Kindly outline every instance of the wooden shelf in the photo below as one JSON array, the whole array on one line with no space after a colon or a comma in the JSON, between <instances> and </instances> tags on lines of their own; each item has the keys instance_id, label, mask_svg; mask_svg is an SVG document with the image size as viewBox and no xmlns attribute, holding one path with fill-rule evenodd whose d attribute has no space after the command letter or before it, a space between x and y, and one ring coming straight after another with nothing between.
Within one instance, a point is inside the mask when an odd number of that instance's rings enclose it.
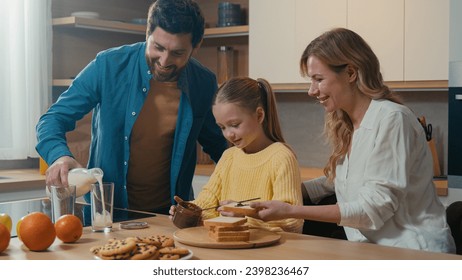
<instances>
[{"instance_id":1,"label":"wooden shelf","mask_svg":"<svg viewBox=\"0 0 462 280\"><path fill-rule=\"evenodd\" d=\"M222 27L212 28L207 28L205 29L204 38L216 38L227 37L248 36L249 34L249 26L247 25L243 25L239 26Z\"/></svg>"},{"instance_id":2,"label":"wooden shelf","mask_svg":"<svg viewBox=\"0 0 462 280\"><path fill-rule=\"evenodd\" d=\"M399 91L416 91L414 90L423 91L448 91L448 80L429 80L427 81L393 81L385 82L392 90ZM301 92L306 93L310 85L309 83L277 83L272 85L274 92Z\"/></svg>"},{"instance_id":3,"label":"wooden shelf","mask_svg":"<svg viewBox=\"0 0 462 280\"><path fill-rule=\"evenodd\" d=\"M137 24L129 23L118 21L114 21L95 19L75 17L71 16L72 17L54 18L52 21L52 25L55 27L66 27L83 28L87 29L109 31L116 32L137 34L144 35L146 31L146 26Z\"/></svg>"},{"instance_id":4,"label":"wooden shelf","mask_svg":"<svg viewBox=\"0 0 462 280\"><path fill-rule=\"evenodd\" d=\"M146 26L138 24L128 23L120 21L113 21L107 20L72 17L53 18L52 23L54 27L69 27L90 29L124 33L129 33L142 35L146 35ZM205 29L204 38L232 37L239 36L248 36L249 32L249 25L244 25L242 26L236 26L217 28L209 28Z\"/></svg>"}]
</instances>

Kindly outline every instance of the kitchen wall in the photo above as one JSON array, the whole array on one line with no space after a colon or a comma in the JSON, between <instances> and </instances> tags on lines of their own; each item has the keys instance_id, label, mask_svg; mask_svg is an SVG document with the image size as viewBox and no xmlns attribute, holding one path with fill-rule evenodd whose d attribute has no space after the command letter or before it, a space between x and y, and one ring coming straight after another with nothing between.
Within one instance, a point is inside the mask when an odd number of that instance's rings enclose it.
<instances>
[{"instance_id":1,"label":"kitchen wall","mask_svg":"<svg viewBox=\"0 0 462 280\"><path fill-rule=\"evenodd\" d=\"M324 167L330 150L322 134L324 121L324 108L316 102L305 93L277 93L278 106L281 122L286 141L292 146L296 153L301 166L310 167ZM431 123L433 127L433 136L436 143L442 173L446 175L447 147L448 107L447 90L442 91L410 91L398 92L405 104L413 110L417 116L425 116L427 123Z\"/></svg>"}]
</instances>

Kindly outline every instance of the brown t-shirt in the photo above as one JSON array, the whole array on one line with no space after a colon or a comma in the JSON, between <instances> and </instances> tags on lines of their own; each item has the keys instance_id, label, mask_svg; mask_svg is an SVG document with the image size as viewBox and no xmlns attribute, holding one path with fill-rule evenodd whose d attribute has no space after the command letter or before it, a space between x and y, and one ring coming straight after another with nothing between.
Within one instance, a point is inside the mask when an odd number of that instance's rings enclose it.
<instances>
[{"instance_id":1,"label":"brown t-shirt","mask_svg":"<svg viewBox=\"0 0 462 280\"><path fill-rule=\"evenodd\" d=\"M170 180L171 158L173 143L180 97L180 91L177 86L176 82L172 83L168 82L159 82L151 80L150 90L149 91L141 111L132 129L130 141L130 155L127 179L127 187L129 208L135 210L151 211L158 209L169 207L171 205L170 198Z\"/></svg>"}]
</instances>

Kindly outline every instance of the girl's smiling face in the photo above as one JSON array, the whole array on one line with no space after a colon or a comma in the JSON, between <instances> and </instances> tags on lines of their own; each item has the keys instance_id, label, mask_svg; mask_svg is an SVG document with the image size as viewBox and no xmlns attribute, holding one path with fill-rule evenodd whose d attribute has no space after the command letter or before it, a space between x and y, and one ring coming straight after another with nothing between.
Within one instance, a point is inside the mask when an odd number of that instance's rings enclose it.
<instances>
[{"instance_id":1,"label":"girl's smiling face","mask_svg":"<svg viewBox=\"0 0 462 280\"><path fill-rule=\"evenodd\" d=\"M215 117L217 125L221 128L223 134L226 139L237 147L243 150L247 153L254 153L260 151L259 144L266 139L266 137L262 126L262 122L264 118L264 110L259 106L256 111L252 112L247 109L241 107L234 103L227 103L217 102L213 107L213 113Z\"/></svg>"}]
</instances>

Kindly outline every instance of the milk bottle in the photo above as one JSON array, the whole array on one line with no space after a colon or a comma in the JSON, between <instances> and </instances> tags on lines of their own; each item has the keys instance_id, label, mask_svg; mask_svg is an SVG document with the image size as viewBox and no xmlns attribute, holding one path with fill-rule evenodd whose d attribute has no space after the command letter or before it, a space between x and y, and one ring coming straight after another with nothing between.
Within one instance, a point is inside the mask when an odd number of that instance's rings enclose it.
<instances>
[{"instance_id":1,"label":"milk bottle","mask_svg":"<svg viewBox=\"0 0 462 280\"><path fill-rule=\"evenodd\" d=\"M68 176L68 180L69 184L76 185L76 197L83 196L91 190L91 185L102 180L103 175L103 171L99 168L88 169L84 168L76 168L69 171ZM101 187L101 182L100 185Z\"/></svg>"},{"instance_id":2,"label":"milk bottle","mask_svg":"<svg viewBox=\"0 0 462 280\"><path fill-rule=\"evenodd\" d=\"M84 168L74 168L69 171L68 176L68 184L76 186L76 197L80 197L88 193L91 189L91 185L102 180L103 175L103 171L99 168L88 169ZM49 198L51 196L50 191L47 187L46 192Z\"/></svg>"}]
</instances>

